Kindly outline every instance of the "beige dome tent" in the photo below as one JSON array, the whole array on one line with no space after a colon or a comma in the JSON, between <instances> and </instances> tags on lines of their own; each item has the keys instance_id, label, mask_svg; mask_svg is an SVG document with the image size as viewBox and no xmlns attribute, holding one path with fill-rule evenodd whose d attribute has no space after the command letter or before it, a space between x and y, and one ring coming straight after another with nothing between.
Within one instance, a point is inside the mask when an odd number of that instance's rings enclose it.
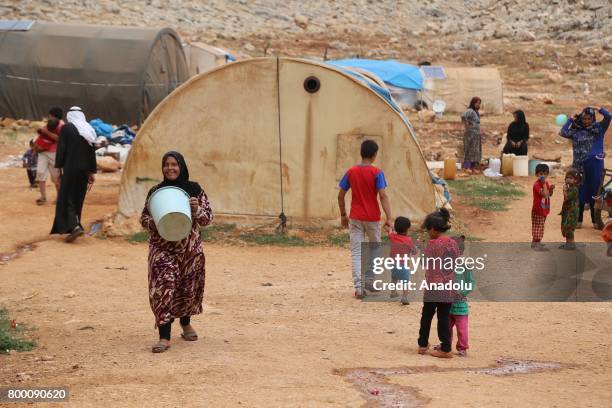
<instances>
[{"instance_id":1,"label":"beige dome tent","mask_svg":"<svg viewBox=\"0 0 612 408\"><path fill-rule=\"evenodd\" d=\"M446 105L446 111L457 112L461 113L466 110L472 97L478 96L482 99L483 109L490 113L499 114L504 113L503 94L503 84L498 68L482 67L443 67L447 78L441 79L424 79L423 98L430 108L434 100L443 100Z\"/></svg>"},{"instance_id":2,"label":"beige dome tent","mask_svg":"<svg viewBox=\"0 0 612 408\"><path fill-rule=\"evenodd\" d=\"M380 147L379 157L376 164L385 170L389 186L388 190L394 214L420 218L435 207L434 187L422 153L405 117L367 84L350 74L323 64L291 58L257 58L228 64L189 80L158 105L139 131L122 175L118 208L118 220L138 215L143 208L148 189L161 180L161 157L166 151L175 150L185 154L192 180L199 181L208 194L216 214L277 217L282 212L292 219L332 219L338 217L337 201L338 183L346 169L359 161L360 142L367 138L376 140Z\"/></svg>"}]
</instances>

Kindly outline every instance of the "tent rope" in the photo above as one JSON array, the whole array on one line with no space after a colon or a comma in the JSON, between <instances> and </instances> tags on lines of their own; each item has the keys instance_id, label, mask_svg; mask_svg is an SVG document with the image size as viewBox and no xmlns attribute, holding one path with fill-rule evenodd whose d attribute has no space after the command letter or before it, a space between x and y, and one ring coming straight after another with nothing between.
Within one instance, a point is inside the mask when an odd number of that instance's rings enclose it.
<instances>
[{"instance_id":1,"label":"tent rope","mask_svg":"<svg viewBox=\"0 0 612 408\"><path fill-rule=\"evenodd\" d=\"M277 231L284 233L286 228L287 218L284 212L284 191L283 187L282 164L282 146L281 123L281 114L280 91L280 60L277 56L277 68L276 72L277 80L277 110L278 128L279 150L279 166L281 205L281 212L278 217L280 221L278 226L276 228Z\"/></svg>"}]
</instances>

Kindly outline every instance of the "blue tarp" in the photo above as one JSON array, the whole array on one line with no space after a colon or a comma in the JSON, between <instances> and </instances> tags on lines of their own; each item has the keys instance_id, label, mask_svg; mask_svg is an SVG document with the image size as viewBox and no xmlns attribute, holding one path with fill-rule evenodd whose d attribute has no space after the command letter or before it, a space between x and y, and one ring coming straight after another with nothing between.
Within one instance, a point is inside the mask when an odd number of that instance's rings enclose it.
<instances>
[{"instance_id":1,"label":"blue tarp","mask_svg":"<svg viewBox=\"0 0 612 408\"><path fill-rule=\"evenodd\" d=\"M393 86L408 89L419 90L423 90L423 81L419 67L412 65L398 62L394 60L388 60L384 61L363 59L346 59L342 60L334 60L326 61L326 63L337 67L352 68L356 68L366 70L376 75L384 82Z\"/></svg>"},{"instance_id":2,"label":"blue tarp","mask_svg":"<svg viewBox=\"0 0 612 408\"><path fill-rule=\"evenodd\" d=\"M113 126L104 122L101 119L97 118L95 119L94 119L89 122L92 127L93 127L95 131L97 136L104 136L108 138L110 138L110 137L114 130Z\"/></svg>"},{"instance_id":3,"label":"blue tarp","mask_svg":"<svg viewBox=\"0 0 612 408\"><path fill-rule=\"evenodd\" d=\"M122 125L116 128L100 119L96 118L89 122L96 132L97 136L102 136L106 138L109 142L121 144L132 144L133 141L136 135L128 125Z\"/></svg>"}]
</instances>

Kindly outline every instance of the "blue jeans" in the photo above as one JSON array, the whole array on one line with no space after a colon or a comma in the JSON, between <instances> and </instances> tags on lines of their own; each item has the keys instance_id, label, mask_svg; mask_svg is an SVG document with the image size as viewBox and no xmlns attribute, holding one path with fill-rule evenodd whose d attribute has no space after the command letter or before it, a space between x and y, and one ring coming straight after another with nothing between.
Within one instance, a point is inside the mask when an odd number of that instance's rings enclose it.
<instances>
[{"instance_id":1,"label":"blue jeans","mask_svg":"<svg viewBox=\"0 0 612 408\"><path fill-rule=\"evenodd\" d=\"M403 268L399 269L395 267L392 271L392 280L393 282L404 281L408 282L410 279L410 270L407 268Z\"/></svg>"}]
</instances>

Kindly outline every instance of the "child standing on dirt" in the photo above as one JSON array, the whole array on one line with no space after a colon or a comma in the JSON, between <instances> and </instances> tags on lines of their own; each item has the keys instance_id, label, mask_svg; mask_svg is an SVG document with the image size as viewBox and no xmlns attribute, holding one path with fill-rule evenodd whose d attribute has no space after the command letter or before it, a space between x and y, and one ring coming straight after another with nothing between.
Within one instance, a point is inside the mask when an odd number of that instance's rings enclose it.
<instances>
[{"instance_id":1,"label":"child standing on dirt","mask_svg":"<svg viewBox=\"0 0 612 408\"><path fill-rule=\"evenodd\" d=\"M532 241L531 248L537 251L545 251L547 250L541 242L544 234L544 229L546 218L550 211L550 198L554 191L554 185L552 185L546 181L550 171L548 165L541 163L536 166L535 171L537 178L533 186L533 203L531 216L532 222Z\"/></svg>"},{"instance_id":2,"label":"child standing on dirt","mask_svg":"<svg viewBox=\"0 0 612 408\"><path fill-rule=\"evenodd\" d=\"M467 299L467 295L473 290L475 283L472 271L464 267L455 269L455 282L461 284L466 289L456 292L456 300L452 303L449 315L450 329L450 341L452 345L453 329L455 326L457 330L457 341L456 345L457 355L461 357L467 357L467 351L469 347L468 332L468 317L469 309ZM462 236L454 238L458 245L460 254L463 254L465 246L465 236ZM440 345L434 347L435 350L440 350Z\"/></svg>"},{"instance_id":3,"label":"child standing on dirt","mask_svg":"<svg viewBox=\"0 0 612 408\"><path fill-rule=\"evenodd\" d=\"M394 258L399 254L401 258L405 255L410 256L408 257L415 255L415 248L412 239L407 235L411 225L410 219L400 216L395 219L394 224L394 231L389 232L389 239L391 246L389 258ZM392 272L392 282L395 284L400 281L403 285L407 285L410 279L410 269L406 268L400 268L395 267ZM402 305L409 305L407 289L402 289L402 296L400 301ZM391 298L395 298L399 296L397 290L392 290L390 296Z\"/></svg>"},{"instance_id":4,"label":"child standing on dirt","mask_svg":"<svg viewBox=\"0 0 612 408\"><path fill-rule=\"evenodd\" d=\"M581 176L578 170L571 168L566 172L565 179L565 183L563 189L564 199L561 212L561 230L562 234L566 239L566 243L560 246L559 249L572 250L576 249L574 237L574 232L578 224L579 208L579 191L578 187L581 180Z\"/></svg>"},{"instance_id":5,"label":"child standing on dirt","mask_svg":"<svg viewBox=\"0 0 612 408\"><path fill-rule=\"evenodd\" d=\"M445 234L450 228L450 214L447 209L443 208L428 215L421 227L426 230L430 238L424 252L427 269L426 268L425 280L428 286L424 293L422 314L420 324L418 343L418 354L426 354L429 347L429 335L433 316L437 314L437 330L440 343L440 347L431 352L432 356L442 358L452 358L451 349L451 338L449 316L450 311L455 295L452 290L438 289L430 289L437 284L445 284L454 281L454 266L459 255L459 248L456 241Z\"/></svg>"},{"instance_id":6,"label":"child standing on dirt","mask_svg":"<svg viewBox=\"0 0 612 408\"><path fill-rule=\"evenodd\" d=\"M392 217L389 200L385 190L387 183L383 171L373 165L379 148L376 142L372 140L365 140L361 145L361 156L362 160L360 164L352 167L346 172L339 184L340 190L338 196L338 201L341 218L341 225L345 228L349 228L352 263L352 272L356 298L361 299L365 296L365 289L374 290L372 286L373 276L366 276L366 285L362 284L361 269L361 246L367 236L369 242L379 243L381 239L380 223L381 215L378 199L379 198L386 216L384 228L390 230ZM350 215L346 214L345 196L350 188L352 192Z\"/></svg>"},{"instance_id":7,"label":"child standing on dirt","mask_svg":"<svg viewBox=\"0 0 612 408\"><path fill-rule=\"evenodd\" d=\"M30 188L37 188L36 177L36 172L38 155L34 143L33 138L29 143L30 148L26 151L22 157L22 167L26 168L27 175L29 182Z\"/></svg>"},{"instance_id":8,"label":"child standing on dirt","mask_svg":"<svg viewBox=\"0 0 612 408\"><path fill-rule=\"evenodd\" d=\"M457 341L456 346L457 354L461 357L466 357L469 346L468 335L468 317L469 309L467 299L467 295L473 290L475 283L473 276L472 271L464 267L463 270L456 269L455 274L455 282L459 283L463 282L464 290L457 292L458 298L452 303L449 315L451 344L453 335L453 327L456 326L457 332ZM460 254L463 254L465 246L465 236L462 236L457 239Z\"/></svg>"}]
</instances>

